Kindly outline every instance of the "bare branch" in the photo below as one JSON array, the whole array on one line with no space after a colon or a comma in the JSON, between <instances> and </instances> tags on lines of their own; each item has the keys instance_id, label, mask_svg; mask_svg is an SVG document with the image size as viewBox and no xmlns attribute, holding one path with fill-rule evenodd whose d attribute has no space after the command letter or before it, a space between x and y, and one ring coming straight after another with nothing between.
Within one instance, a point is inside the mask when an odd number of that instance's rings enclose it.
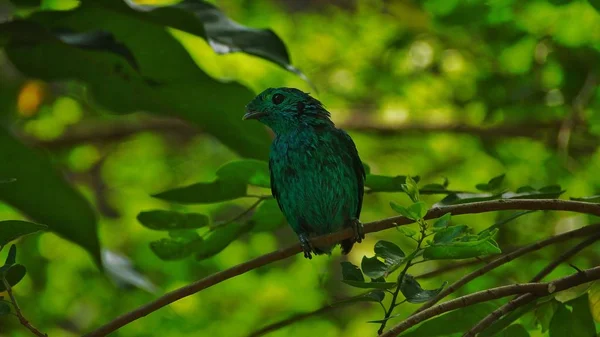
<instances>
[{"instance_id":1,"label":"bare branch","mask_svg":"<svg viewBox=\"0 0 600 337\"><path fill-rule=\"evenodd\" d=\"M490 326L492 324L508 313L532 301L538 297L530 293L519 296L491 313L480 321L467 332L462 337L473 337ZM530 282L537 282L541 280L562 263L578 253L582 250L600 239L600 233L597 233L584 240L561 255L549 264L533 278Z\"/></svg>"},{"instance_id":2,"label":"bare branch","mask_svg":"<svg viewBox=\"0 0 600 337\"><path fill-rule=\"evenodd\" d=\"M489 289L464 296L443 303L430 308L411 316L381 335L381 337L391 337L396 336L409 328L426 320L452 310L512 295L532 293L533 295L538 297L547 295L573 287L581 284L600 279L600 267L594 267L551 282L516 284Z\"/></svg>"},{"instance_id":3,"label":"bare branch","mask_svg":"<svg viewBox=\"0 0 600 337\"><path fill-rule=\"evenodd\" d=\"M104 336L118 329L123 326L182 298L189 296L214 285L249 271L294 255L302 251L300 243L293 246L264 255L218 273L212 275L170 292L155 300L132 311L122 315L86 335L87 337ZM448 213L455 215L480 213L504 210L555 210L570 211L600 216L600 205L586 202L570 201L562 200L517 199L513 200L498 200L431 208L424 219L434 219ZM397 216L365 224L365 233L375 232L398 226L410 224L414 221L401 216ZM345 230L311 239L311 243L315 246L321 246L332 245L354 235L351 227Z\"/></svg>"},{"instance_id":4,"label":"bare branch","mask_svg":"<svg viewBox=\"0 0 600 337\"><path fill-rule=\"evenodd\" d=\"M466 275L443 290L436 296L417 310L413 315L431 307L442 299L460 288L467 283L478 277L483 275L488 272L523 255L540 249L549 245L583 235L597 233L600 229L600 224L585 227L558 235L549 238L523 247L496 259L482 267Z\"/></svg>"}]
</instances>

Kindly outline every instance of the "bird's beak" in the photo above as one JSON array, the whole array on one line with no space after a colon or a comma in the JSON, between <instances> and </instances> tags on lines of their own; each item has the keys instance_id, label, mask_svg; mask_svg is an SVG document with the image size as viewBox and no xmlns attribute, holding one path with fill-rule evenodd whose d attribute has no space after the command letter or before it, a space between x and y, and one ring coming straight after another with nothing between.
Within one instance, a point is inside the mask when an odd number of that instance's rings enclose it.
<instances>
[{"instance_id":1,"label":"bird's beak","mask_svg":"<svg viewBox=\"0 0 600 337\"><path fill-rule=\"evenodd\" d=\"M253 119L257 119L267 114L266 112L248 111L243 115L243 120Z\"/></svg>"}]
</instances>

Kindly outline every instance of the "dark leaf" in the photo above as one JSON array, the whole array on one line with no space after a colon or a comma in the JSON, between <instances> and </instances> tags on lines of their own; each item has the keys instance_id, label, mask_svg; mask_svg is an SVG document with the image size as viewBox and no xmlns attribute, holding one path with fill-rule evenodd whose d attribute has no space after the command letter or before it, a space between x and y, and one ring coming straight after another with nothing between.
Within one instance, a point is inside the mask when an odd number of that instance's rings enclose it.
<instances>
[{"instance_id":1,"label":"dark leaf","mask_svg":"<svg viewBox=\"0 0 600 337\"><path fill-rule=\"evenodd\" d=\"M185 258L189 256L200 249L203 244L203 240L199 237L195 238L197 239L191 241L187 240L164 238L150 243L150 247L154 254L156 254L160 259L165 260L177 260Z\"/></svg>"},{"instance_id":2,"label":"dark leaf","mask_svg":"<svg viewBox=\"0 0 600 337\"><path fill-rule=\"evenodd\" d=\"M173 27L203 37L216 53L223 54L241 52L257 56L270 61L306 79L304 75L296 68L292 66L289 57L286 47L282 40L271 29L257 29L244 26L230 19L216 7L208 2L197 0L185 0L176 4L168 6L138 5L131 1L125 1L132 9L144 13L147 18L161 24ZM194 21L200 22L202 30Z\"/></svg>"},{"instance_id":3,"label":"dark leaf","mask_svg":"<svg viewBox=\"0 0 600 337\"><path fill-rule=\"evenodd\" d=\"M476 187L479 190L489 192L494 191L500 188L505 177L505 173L501 175L497 176L489 180L487 184L477 184Z\"/></svg>"},{"instance_id":4,"label":"dark leaf","mask_svg":"<svg viewBox=\"0 0 600 337\"><path fill-rule=\"evenodd\" d=\"M363 162L362 163L363 167L366 175L369 175L371 171L370 166L367 164Z\"/></svg>"},{"instance_id":5,"label":"dark leaf","mask_svg":"<svg viewBox=\"0 0 600 337\"><path fill-rule=\"evenodd\" d=\"M534 189L529 186L520 187L515 193L511 192L507 192L502 195L502 198L507 199L553 199L557 198L566 191L562 190L560 186L556 185L551 186L544 187L537 190Z\"/></svg>"},{"instance_id":6,"label":"dark leaf","mask_svg":"<svg viewBox=\"0 0 600 337\"><path fill-rule=\"evenodd\" d=\"M434 243L438 244L442 244L452 242L452 241L468 231L468 226L464 225L458 225L454 226L450 226L446 228L440 230L436 232L433 239Z\"/></svg>"},{"instance_id":7,"label":"dark leaf","mask_svg":"<svg viewBox=\"0 0 600 337\"><path fill-rule=\"evenodd\" d=\"M447 192L446 188L443 185L439 184L426 184L420 188L420 193L423 194L428 194L443 193Z\"/></svg>"},{"instance_id":8,"label":"dark leaf","mask_svg":"<svg viewBox=\"0 0 600 337\"><path fill-rule=\"evenodd\" d=\"M551 321L560 303L556 300L552 300L543 303L538 306L535 310L534 314L537 321L541 326L542 330L542 333L546 333L550 326Z\"/></svg>"},{"instance_id":9,"label":"dark leaf","mask_svg":"<svg viewBox=\"0 0 600 337\"><path fill-rule=\"evenodd\" d=\"M34 233L41 230L47 229L47 226L30 222L17 220L8 220L6 221L0 221L0 249L11 241L23 236Z\"/></svg>"},{"instance_id":10,"label":"dark leaf","mask_svg":"<svg viewBox=\"0 0 600 337\"><path fill-rule=\"evenodd\" d=\"M283 214L279 208L277 201L274 199L268 199L261 202L257 209L252 216L250 221L254 226L252 231L271 231L280 227L285 223L285 218Z\"/></svg>"},{"instance_id":11,"label":"dark leaf","mask_svg":"<svg viewBox=\"0 0 600 337\"><path fill-rule=\"evenodd\" d=\"M573 315L567 308L565 304L559 303L557 308L551 320L549 327L549 337L569 337L580 336L582 335L575 334L573 330ZM589 336L594 336L592 335L586 335Z\"/></svg>"},{"instance_id":12,"label":"dark leaf","mask_svg":"<svg viewBox=\"0 0 600 337\"><path fill-rule=\"evenodd\" d=\"M3 267L9 267L15 264L16 262L16 256L17 252L16 245L12 244L10 247L9 252L6 259Z\"/></svg>"},{"instance_id":13,"label":"dark leaf","mask_svg":"<svg viewBox=\"0 0 600 337\"><path fill-rule=\"evenodd\" d=\"M6 315L11 313L11 308L9 304L5 302L0 302L0 316Z\"/></svg>"},{"instance_id":14,"label":"dark leaf","mask_svg":"<svg viewBox=\"0 0 600 337\"><path fill-rule=\"evenodd\" d=\"M236 181L222 181L218 180L208 183L198 183L191 185L170 190L153 195L153 197L173 202L184 204L213 203L235 199L246 196L247 184Z\"/></svg>"},{"instance_id":15,"label":"dark leaf","mask_svg":"<svg viewBox=\"0 0 600 337\"><path fill-rule=\"evenodd\" d=\"M491 193L483 193L479 194L471 193L454 193L448 195L435 205L434 206L454 205L459 204L478 202L485 201L494 200L500 198L502 195L502 193L493 194Z\"/></svg>"},{"instance_id":16,"label":"dark leaf","mask_svg":"<svg viewBox=\"0 0 600 337\"><path fill-rule=\"evenodd\" d=\"M406 176L398 176L394 177L379 175L368 174L366 177L365 186L369 188L373 192L399 192L403 191L402 185L406 183ZM420 179L418 176L414 176L413 178L417 183Z\"/></svg>"},{"instance_id":17,"label":"dark leaf","mask_svg":"<svg viewBox=\"0 0 600 337\"><path fill-rule=\"evenodd\" d=\"M500 337L528 337L530 336L529 332L525 329L523 325L519 324L513 324L508 327L495 336Z\"/></svg>"},{"instance_id":18,"label":"dark leaf","mask_svg":"<svg viewBox=\"0 0 600 337\"><path fill-rule=\"evenodd\" d=\"M230 243L246 232L251 229L251 225L236 223L232 223L222 226L212 231L204 241L198 250L196 250L195 254L196 260L202 260L213 256L225 249Z\"/></svg>"},{"instance_id":19,"label":"dark leaf","mask_svg":"<svg viewBox=\"0 0 600 337\"><path fill-rule=\"evenodd\" d=\"M450 312L440 316L435 317L400 335L402 337L440 337L455 336L452 334L457 334L461 335L470 329L474 325L498 307L490 302L485 302L465 307Z\"/></svg>"},{"instance_id":20,"label":"dark leaf","mask_svg":"<svg viewBox=\"0 0 600 337\"><path fill-rule=\"evenodd\" d=\"M217 177L222 181L237 181L252 185L268 188L270 187L270 176L268 163L264 161L249 159L239 160L227 163L219 168L216 173Z\"/></svg>"},{"instance_id":21,"label":"dark leaf","mask_svg":"<svg viewBox=\"0 0 600 337\"><path fill-rule=\"evenodd\" d=\"M209 225L209 219L206 215L197 213L186 213L162 210L153 210L151 211L145 211L138 214L137 219L142 225L150 229L157 230L168 230L187 229L200 228Z\"/></svg>"},{"instance_id":22,"label":"dark leaf","mask_svg":"<svg viewBox=\"0 0 600 337\"><path fill-rule=\"evenodd\" d=\"M54 167L46 155L28 148L16 140L5 129L0 129L0 158L3 158L3 162L0 166L0 177L15 177L16 181L9 184L0 184L0 200L27 214L33 221L47 225L48 229L73 242L84 248L93 256L96 263L101 266L99 243L96 228L96 217L92 208L85 198L74 189Z\"/></svg>"},{"instance_id":23,"label":"dark leaf","mask_svg":"<svg viewBox=\"0 0 600 337\"><path fill-rule=\"evenodd\" d=\"M385 263L388 267L396 265L400 263L404 260L405 254L397 245L393 243L388 241L380 240L375 244L374 249L375 255L383 259L384 259Z\"/></svg>"},{"instance_id":24,"label":"dark leaf","mask_svg":"<svg viewBox=\"0 0 600 337\"><path fill-rule=\"evenodd\" d=\"M354 287L360 288L371 289L387 289L394 288L397 284L393 282L366 282L347 280L343 280L342 282Z\"/></svg>"},{"instance_id":25,"label":"dark leaf","mask_svg":"<svg viewBox=\"0 0 600 337\"><path fill-rule=\"evenodd\" d=\"M4 277L11 287L12 287L18 284L23 278L26 274L26 269L23 265L19 264L13 264L8 270L4 272ZM3 282L1 282L0 285L0 292L2 292L6 290L6 288Z\"/></svg>"},{"instance_id":26,"label":"dark leaf","mask_svg":"<svg viewBox=\"0 0 600 337\"><path fill-rule=\"evenodd\" d=\"M386 274L387 268L386 264L382 262L375 256L370 258L363 256L361 263L361 269L364 274L372 279L377 279L384 276Z\"/></svg>"},{"instance_id":27,"label":"dark leaf","mask_svg":"<svg viewBox=\"0 0 600 337\"><path fill-rule=\"evenodd\" d=\"M596 333L595 323L590 310L589 299L587 292L586 294L568 302L565 304L572 306L572 319L571 323L572 325L571 336L594 336Z\"/></svg>"},{"instance_id":28,"label":"dark leaf","mask_svg":"<svg viewBox=\"0 0 600 337\"><path fill-rule=\"evenodd\" d=\"M400 289L402 293L406 299L409 303L423 303L428 301L436 296L443 288L447 282L444 282L440 288L433 290L424 290L415 278L409 274L405 274L402 280L402 283Z\"/></svg>"},{"instance_id":29,"label":"dark leaf","mask_svg":"<svg viewBox=\"0 0 600 337\"><path fill-rule=\"evenodd\" d=\"M340 263L342 268L342 273L344 282L345 281L353 281L364 282L364 277L359 267L356 266L349 262L344 261Z\"/></svg>"},{"instance_id":30,"label":"dark leaf","mask_svg":"<svg viewBox=\"0 0 600 337\"><path fill-rule=\"evenodd\" d=\"M600 203L600 195L592 195L594 196L589 196L576 198L572 197L570 199L575 201L579 201L596 203Z\"/></svg>"},{"instance_id":31,"label":"dark leaf","mask_svg":"<svg viewBox=\"0 0 600 337\"><path fill-rule=\"evenodd\" d=\"M433 226L435 228L444 228L448 226L450 222L451 218L451 214L449 213L447 213L443 215L443 216L436 220L436 221Z\"/></svg>"},{"instance_id":32,"label":"dark leaf","mask_svg":"<svg viewBox=\"0 0 600 337\"><path fill-rule=\"evenodd\" d=\"M75 31L88 31L92 28L99 27L115 36L116 40L125 45L135 57L142 73L137 71L122 57L113 53L84 49L57 41L46 41L15 45L9 44L4 50L12 63L24 74L48 81L75 80L84 82L96 102L114 112L125 113L140 111L186 119L200 127L242 156L266 160L268 156L270 138L265 128L258 123L242 121L244 106L256 95L239 83L218 81L209 76L199 68L179 41L162 26L148 18L148 14L132 11L120 1L108 0L103 2L87 1L77 9L69 11L47 11L37 12L28 17L28 22L35 21L49 31L57 28ZM163 52L156 52L156 45L161 46ZM145 34L131 34L135 31L143 31ZM185 21L182 17L178 17L179 22Z\"/></svg>"},{"instance_id":33,"label":"dark leaf","mask_svg":"<svg viewBox=\"0 0 600 337\"><path fill-rule=\"evenodd\" d=\"M536 307L536 300L524 306L522 306L510 312L494 322L488 328L481 332L478 336L480 337L503 336L509 337L510 335L508 333L513 330L515 325L511 325L511 324Z\"/></svg>"},{"instance_id":34,"label":"dark leaf","mask_svg":"<svg viewBox=\"0 0 600 337\"><path fill-rule=\"evenodd\" d=\"M354 297L344 301L341 301L345 303L350 302L382 302L385 297L385 292L380 290L375 290L366 294L359 296Z\"/></svg>"}]
</instances>

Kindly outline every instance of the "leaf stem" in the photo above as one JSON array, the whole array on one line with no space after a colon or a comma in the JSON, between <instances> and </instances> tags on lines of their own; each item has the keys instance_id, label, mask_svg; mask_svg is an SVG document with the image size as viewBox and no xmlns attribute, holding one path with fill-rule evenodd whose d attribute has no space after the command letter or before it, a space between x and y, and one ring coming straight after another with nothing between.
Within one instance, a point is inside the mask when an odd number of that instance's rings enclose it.
<instances>
[{"instance_id":1,"label":"leaf stem","mask_svg":"<svg viewBox=\"0 0 600 337\"><path fill-rule=\"evenodd\" d=\"M12 291L12 289L5 277L2 277L2 281L11 300L15 310L15 313L19 320L22 325L28 329L37 336L42 337L48 337L48 335L40 331L31 324L23 315L15 297Z\"/></svg>"},{"instance_id":2,"label":"leaf stem","mask_svg":"<svg viewBox=\"0 0 600 337\"><path fill-rule=\"evenodd\" d=\"M378 331L378 334L381 335L386 326L387 322L391 316L393 311L397 305L396 302L398 296L400 292L403 280L409 268L414 265L413 261L417 256L423 242L426 237L426 231L427 225L423 219L419 219L418 221L420 229L420 237L417 241L417 245L415 249L408 257L404 268L399 275L398 278L396 290L395 290L389 307L385 314L385 316ZM397 304L403 303L404 301Z\"/></svg>"}]
</instances>

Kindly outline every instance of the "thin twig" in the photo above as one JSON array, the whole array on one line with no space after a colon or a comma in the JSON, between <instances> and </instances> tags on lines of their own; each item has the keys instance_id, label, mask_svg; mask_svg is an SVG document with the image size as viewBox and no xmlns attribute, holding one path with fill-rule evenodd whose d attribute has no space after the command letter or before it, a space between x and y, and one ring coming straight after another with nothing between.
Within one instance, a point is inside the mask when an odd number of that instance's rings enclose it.
<instances>
[{"instance_id":1,"label":"thin twig","mask_svg":"<svg viewBox=\"0 0 600 337\"><path fill-rule=\"evenodd\" d=\"M48 337L47 334L43 333L36 328L24 317L16 299L12 291L12 288L6 279L3 276L2 280L5 286L7 292L12 302L13 306L15 310L15 313L19 320L21 324L37 336L42 337Z\"/></svg>"},{"instance_id":2,"label":"thin twig","mask_svg":"<svg viewBox=\"0 0 600 337\"><path fill-rule=\"evenodd\" d=\"M530 293L519 296L491 313L480 321L462 336L465 337L474 337L480 332L484 330L505 315L518 308L529 303L537 298L537 296ZM578 253L582 250L600 239L600 233L596 233L595 235L589 237L559 256L532 278L530 282L538 282L553 271L556 267Z\"/></svg>"},{"instance_id":3,"label":"thin twig","mask_svg":"<svg viewBox=\"0 0 600 337\"><path fill-rule=\"evenodd\" d=\"M136 309L120 316L86 335L88 337L104 336L131 322L147 315L169 304L226 280L263 266L292 256L302 251L300 243L293 246L270 253L248 261L172 291L155 300ZM498 200L431 208L424 219L434 219L448 213L455 215L480 213L503 210L555 210L570 211L600 216L600 205L586 202L560 200L517 199L513 200ZM372 222L364 225L365 233L375 232L390 228L409 224L414 221L401 216L397 216ZM350 227L345 230L311 239L311 243L315 246L321 246L332 245L344 239L349 238L354 234Z\"/></svg>"},{"instance_id":4,"label":"thin twig","mask_svg":"<svg viewBox=\"0 0 600 337\"><path fill-rule=\"evenodd\" d=\"M227 225L241 219L242 218L256 208L260 203L266 199L270 198L271 196L265 197L267 196L257 196L258 199L248 208L241 212L233 218L216 224L211 227L209 232L212 231L216 230L216 229Z\"/></svg>"},{"instance_id":5,"label":"thin twig","mask_svg":"<svg viewBox=\"0 0 600 337\"><path fill-rule=\"evenodd\" d=\"M467 283L478 277L483 275L488 272L525 254L535 251L552 244L570 239L577 236L595 233L600 230L600 224L592 225L551 237L547 239L530 244L498 258L476 270L466 275L443 290L439 294L419 308L413 315L431 307L442 299L460 288Z\"/></svg>"},{"instance_id":6,"label":"thin twig","mask_svg":"<svg viewBox=\"0 0 600 337\"><path fill-rule=\"evenodd\" d=\"M437 316L446 312L480 303L513 295L531 293L538 297L547 295L573 287L581 284L600 279L600 266L593 268L587 269L569 276L558 279L551 282L533 283L516 284L489 289L464 296L442 303L409 317L405 320L384 333L381 337L391 337L396 336L411 327L427 319Z\"/></svg>"}]
</instances>

